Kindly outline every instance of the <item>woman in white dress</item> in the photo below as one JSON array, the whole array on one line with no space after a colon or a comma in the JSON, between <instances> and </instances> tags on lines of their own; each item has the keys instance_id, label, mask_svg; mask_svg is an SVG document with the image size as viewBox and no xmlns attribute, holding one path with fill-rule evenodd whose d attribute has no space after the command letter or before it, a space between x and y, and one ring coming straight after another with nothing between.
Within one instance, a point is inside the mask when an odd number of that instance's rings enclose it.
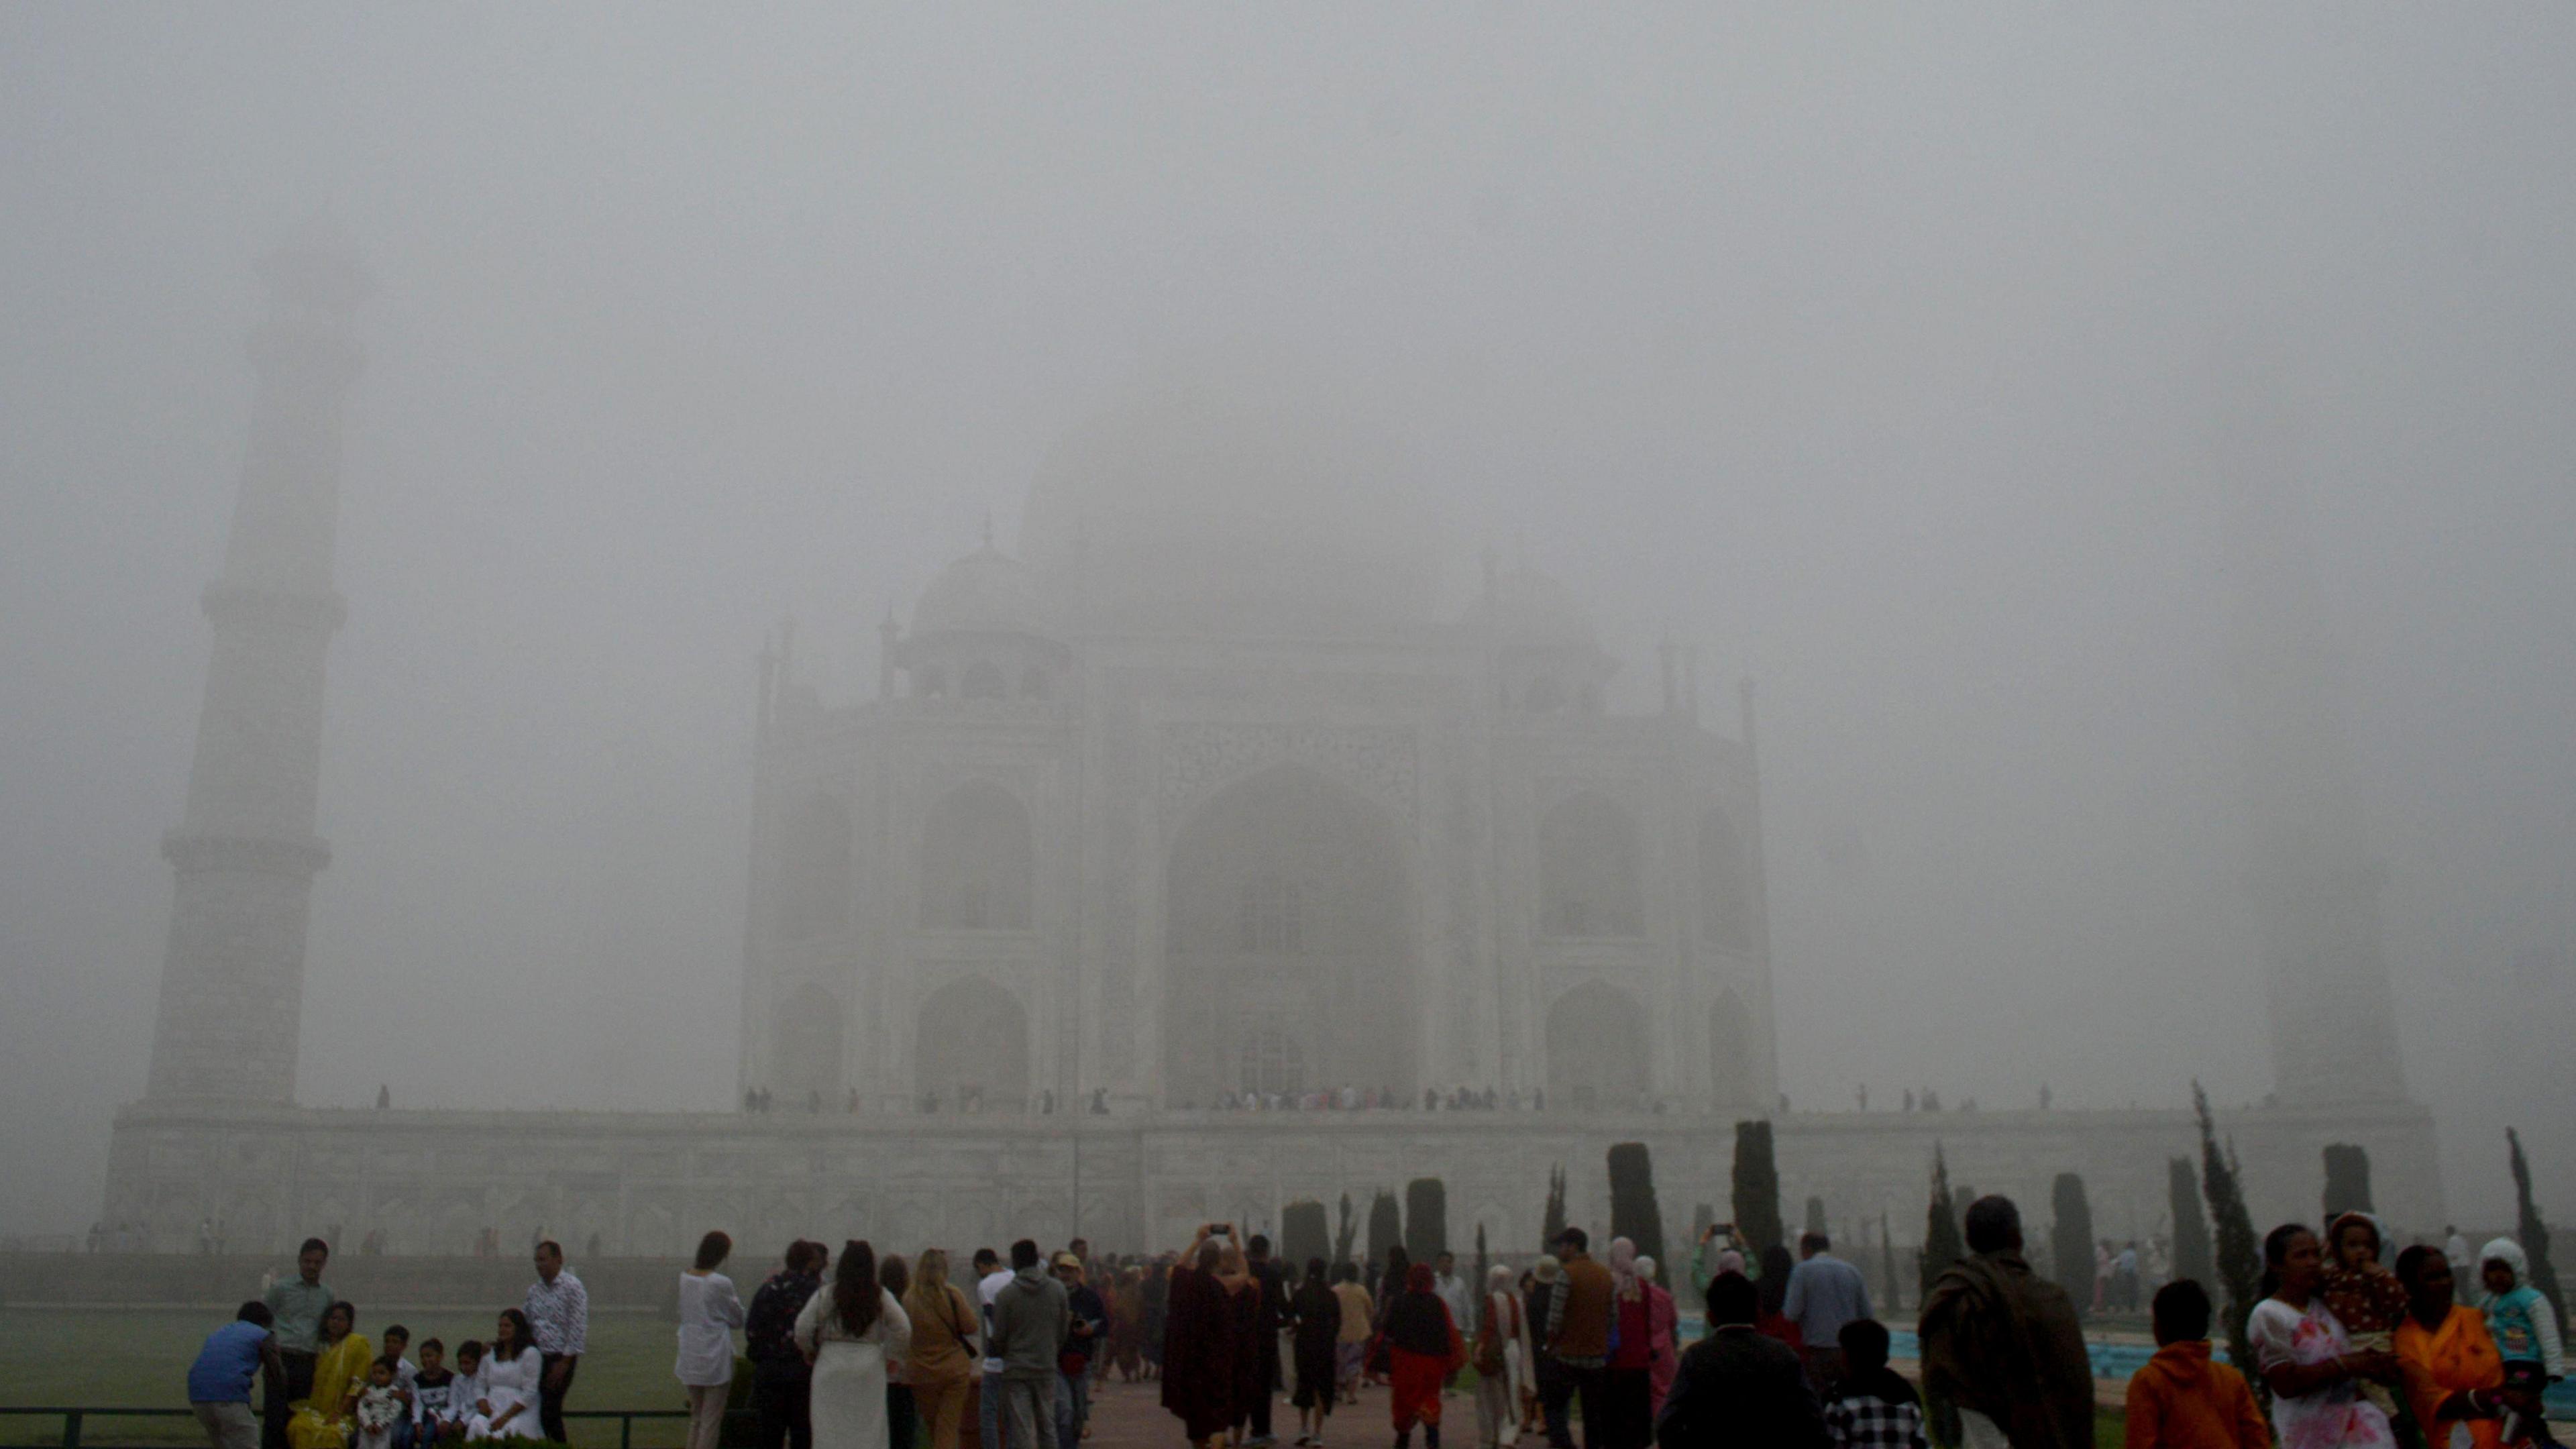
<instances>
[{"instance_id":1,"label":"woman in white dress","mask_svg":"<svg viewBox=\"0 0 2576 1449\"><path fill-rule=\"evenodd\" d=\"M692 1268L681 1273L678 1290L678 1349L675 1371L687 1394L690 1414L687 1449L717 1449L728 1400L733 1368L733 1330L743 1325L746 1312L733 1282L715 1269L730 1255L731 1239L721 1231L709 1231L700 1241Z\"/></svg>"},{"instance_id":2,"label":"woman in white dress","mask_svg":"<svg viewBox=\"0 0 2576 1449\"><path fill-rule=\"evenodd\" d=\"M2267 1236L2264 1245L2267 1296L2249 1314L2248 1333L2256 1368L2272 1394L2271 1421L2282 1449L2394 1449L2397 1442L2387 1416L2360 1394L2363 1381L2397 1376L2399 1362L2386 1350L2355 1350L2344 1327L2319 1294L2324 1260L2317 1235L2302 1224L2284 1224Z\"/></svg>"},{"instance_id":3,"label":"woman in white dress","mask_svg":"<svg viewBox=\"0 0 2576 1449\"><path fill-rule=\"evenodd\" d=\"M910 1321L900 1303L881 1286L875 1254L869 1242L847 1241L829 1290L815 1293L798 1316L792 1335L811 1363L810 1414L814 1449L889 1449L886 1362L910 1353Z\"/></svg>"},{"instance_id":4,"label":"woman in white dress","mask_svg":"<svg viewBox=\"0 0 2576 1449\"><path fill-rule=\"evenodd\" d=\"M501 1311L494 1338L479 1370L480 1395L466 1429L469 1440L516 1437L534 1440L544 1438L539 1418L539 1390L544 1367L530 1323L522 1309L512 1308Z\"/></svg>"}]
</instances>

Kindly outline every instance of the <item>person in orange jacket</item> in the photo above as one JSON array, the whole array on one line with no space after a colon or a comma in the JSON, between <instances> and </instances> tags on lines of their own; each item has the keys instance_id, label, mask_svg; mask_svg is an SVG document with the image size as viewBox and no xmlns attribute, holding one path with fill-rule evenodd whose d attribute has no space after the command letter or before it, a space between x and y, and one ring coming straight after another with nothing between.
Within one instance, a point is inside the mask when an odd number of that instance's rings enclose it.
<instances>
[{"instance_id":1,"label":"person in orange jacket","mask_svg":"<svg viewBox=\"0 0 2576 1449\"><path fill-rule=\"evenodd\" d=\"M2179 1279L2160 1288L2152 1302L2153 1328L2159 1351L2131 1377L2126 1391L2126 1449L2270 1449L2272 1432L2244 1377L2234 1368L2213 1360L2208 1336L2212 1305L2205 1290L2195 1280Z\"/></svg>"}]
</instances>

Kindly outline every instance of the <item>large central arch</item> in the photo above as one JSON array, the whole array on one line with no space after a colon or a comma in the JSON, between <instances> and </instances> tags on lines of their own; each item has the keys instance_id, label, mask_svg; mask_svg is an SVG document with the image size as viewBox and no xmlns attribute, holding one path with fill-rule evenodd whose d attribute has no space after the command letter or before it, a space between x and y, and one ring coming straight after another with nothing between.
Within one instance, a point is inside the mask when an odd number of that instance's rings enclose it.
<instances>
[{"instance_id":1,"label":"large central arch","mask_svg":"<svg viewBox=\"0 0 2576 1449\"><path fill-rule=\"evenodd\" d=\"M1410 875L1396 828L1376 806L1346 787L1302 766L1280 766L1231 785L1196 810L1173 841L1166 882L1163 991L1163 1096L1170 1104L1207 1104L1229 1090L1311 1090L1348 1084L1413 1092L1417 1073L1418 974L1413 955Z\"/></svg>"}]
</instances>

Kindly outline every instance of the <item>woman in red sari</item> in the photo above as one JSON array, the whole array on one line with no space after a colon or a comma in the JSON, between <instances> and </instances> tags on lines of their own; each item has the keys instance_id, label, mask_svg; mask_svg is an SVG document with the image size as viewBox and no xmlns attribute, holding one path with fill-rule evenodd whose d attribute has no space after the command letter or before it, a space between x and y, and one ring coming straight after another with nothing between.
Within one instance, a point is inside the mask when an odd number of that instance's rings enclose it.
<instances>
[{"instance_id":1,"label":"woman in red sari","mask_svg":"<svg viewBox=\"0 0 2576 1449\"><path fill-rule=\"evenodd\" d=\"M1392 1417L1397 1449L1409 1449L1413 1425L1424 1425L1426 1449L1437 1449L1440 1443L1441 1393L1446 1376L1464 1364L1463 1344L1447 1308L1434 1291L1435 1278L1430 1264L1412 1264L1403 1291L1388 1307L1382 1332L1389 1349Z\"/></svg>"}]
</instances>

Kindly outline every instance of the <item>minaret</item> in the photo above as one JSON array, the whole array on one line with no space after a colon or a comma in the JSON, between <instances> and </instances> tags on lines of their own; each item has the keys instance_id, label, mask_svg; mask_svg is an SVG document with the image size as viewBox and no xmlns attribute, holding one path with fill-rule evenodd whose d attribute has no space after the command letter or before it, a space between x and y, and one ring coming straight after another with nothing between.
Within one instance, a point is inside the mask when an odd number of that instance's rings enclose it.
<instances>
[{"instance_id":1,"label":"minaret","mask_svg":"<svg viewBox=\"0 0 2576 1449\"><path fill-rule=\"evenodd\" d=\"M344 399L364 360L350 330L352 310L368 288L349 242L321 238L289 245L260 264L270 308L249 342L257 380L246 456L220 577L202 596L212 631L212 651L183 820L163 841L176 878L148 1087L150 1098L286 1103L294 1096L310 890L329 853L315 831L327 644L343 620L344 606L332 583Z\"/></svg>"},{"instance_id":2,"label":"minaret","mask_svg":"<svg viewBox=\"0 0 2576 1449\"><path fill-rule=\"evenodd\" d=\"M2377 898L2384 874L2369 846L2355 760L2346 730L2344 668L2315 568L2299 487L2301 479L2291 425L2258 386L2241 395L2221 441L2220 474L2227 519L2226 559L2232 615L2230 665L2240 715L2250 848L2248 880L2266 976L2276 1093L2285 1105L2403 1101L2407 1098Z\"/></svg>"}]
</instances>

